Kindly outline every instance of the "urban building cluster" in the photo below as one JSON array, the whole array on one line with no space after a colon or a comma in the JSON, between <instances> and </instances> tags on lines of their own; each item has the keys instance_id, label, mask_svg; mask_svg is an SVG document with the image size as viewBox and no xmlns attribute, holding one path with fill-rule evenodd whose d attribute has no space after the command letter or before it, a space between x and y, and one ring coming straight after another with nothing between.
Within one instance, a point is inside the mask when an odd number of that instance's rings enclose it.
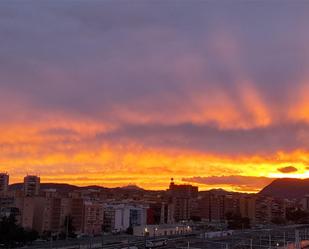
<instances>
[{"instance_id":1,"label":"urban building cluster","mask_svg":"<svg viewBox=\"0 0 309 249\"><path fill-rule=\"evenodd\" d=\"M110 233L117 233L126 232L141 236L147 234L153 236L180 234L191 232L195 223L202 222L209 224L222 224L227 223L228 215L249 219L251 225L270 224L276 220L285 219L287 206L291 204L286 200L265 197L254 194L231 193L219 190L207 191L199 191L198 187L190 185L176 185L172 179L169 188L165 191L148 191L133 189L110 190L103 188L90 187L67 191L61 191L51 188L40 188L40 177L33 175L24 176L23 188L10 189L9 184L9 177L8 173L1 173L0 178L0 217L14 215L17 221L22 227L36 230L39 234L50 233L68 233L69 228L77 234L99 235L103 232ZM304 202L309 209L309 197Z\"/></svg>"},{"instance_id":2,"label":"urban building cluster","mask_svg":"<svg viewBox=\"0 0 309 249\"><path fill-rule=\"evenodd\" d=\"M249 219L251 225L256 225L269 224L276 220L281 219L285 219L286 215L287 200L279 199L270 197L260 196L256 194L245 194L237 193L229 194L222 193L215 191L208 191L203 194L198 198L197 203L196 216L201 218L210 222L224 222L227 218L228 214L233 215L237 215L240 217Z\"/></svg>"}]
</instances>

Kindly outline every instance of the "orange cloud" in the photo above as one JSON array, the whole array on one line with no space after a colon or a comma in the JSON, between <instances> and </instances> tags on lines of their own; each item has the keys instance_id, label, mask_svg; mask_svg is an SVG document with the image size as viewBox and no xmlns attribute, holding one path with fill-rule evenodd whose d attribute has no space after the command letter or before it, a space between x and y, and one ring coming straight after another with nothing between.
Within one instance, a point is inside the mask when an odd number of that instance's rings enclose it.
<instances>
[{"instance_id":1,"label":"orange cloud","mask_svg":"<svg viewBox=\"0 0 309 249\"><path fill-rule=\"evenodd\" d=\"M289 177L307 177L309 161L309 130L308 43L308 16L303 6L298 5L299 11L290 11L290 6L283 5L278 14L276 4L269 8L258 8L248 14L248 8L221 5L209 6L204 5L180 6L176 9L172 5L163 9L149 4L110 6L93 1L85 7L81 4L73 8L68 4L55 8L34 4L31 9L3 4L0 9L6 14L1 24L0 69L0 170L10 172L12 182L20 181L27 172L41 175L43 181L69 182L80 185L97 184L109 186L125 185L135 183L147 188L166 188L170 177L181 178L222 176L258 177L285 177L286 165L292 165L299 170L289 173ZM255 191L264 184L257 186L242 186L242 191ZM228 189L237 189L237 184L224 184ZM204 189L215 185L198 183ZM184 11L187 19L182 22ZM264 18L254 21L262 14ZM116 10L123 15L114 15ZM36 12L43 14L37 17Z\"/></svg>"},{"instance_id":2,"label":"orange cloud","mask_svg":"<svg viewBox=\"0 0 309 249\"><path fill-rule=\"evenodd\" d=\"M120 186L134 183L145 188L154 189L165 189L171 177L181 180L184 176L193 177L198 173L201 177L208 177L218 175L228 176L233 175L241 175L249 177L273 177L277 170L290 164L297 166L300 174L306 174L309 155L307 151L282 152L266 155L228 155L217 153L206 153L188 149L150 147L140 143L130 141L122 142L96 140L96 134L107 133L115 128L107 128L99 123L89 123L77 120L63 120L56 123L26 123L22 125L1 126L1 130L6 131L0 135L1 153L0 170L7 171L11 174L11 182L19 182L26 173L40 174L43 182L66 182L79 185L89 185L96 184L111 187ZM235 184L227 183L223 186L229 190L256 191L264 184L244 186L241 188ZM195 183L203 189L212 188L215 184Z\"/></svg>"},{"instance_id":3,"label":"orange cloud","mask_svg":"<svg viewBox=\"0 0 309 249\"><path fill-rule=\"evenodd\" d=\"M259 143L262 137L261 133L267 140L266 146L279 138L275 133L281 126L276 127L263 135L263 131L271 128L275 122L257 89L247 82L240 86L242 111L238 107L236 101L222 89L213 87L209 89L210 96L207 100L203 99L204 93L190 92L187 105L180 103L174 104L180 111L171 116L170 110L160 112L159 109L150 113L142 108L135 111L124 108L118 108L114 109L115 120L103 120L52 112L47 112L43 114L38 110L32 110L36 114L34 119L23 117L22 122L12 120L0 124L0 170L7 171L11 174L11 182L19 182L26 173L40 174L43 182L67 182L79 185L90 185L95 184L113 187L133 183L149 189L165 189L171 176L180 180L185 176L189 178L198 175L202 177L239 175L249 177L265 177L274 178L286 176L276 170L291 165L298 169L297 175L294 171L288 176L301 178L308 176L309 149L306 145L307 136L306 123L293 128L296 132L294 137L298 143L292 149L266 148L261 152L254 148L248 153L243 152L245 148ZM256 191L264 184L240 187L235 184L224 184L225 188L232 190L251 191ZM205 141L210 140L205 150L195 147L200 140L193 140L189 143L193 136ZM241 153L230 152L226 153L223 149L227 143ZM203 189L211 188L215 185L196 182ZM144 131L133 138L132 133L146 127ZM132 130L126 130L132 123L139 125ZM110 137L123 129L123 132L114 138ZM181 127L185 123L197 124L187 127ZM213 138L205 131L217 134ZM242 144L240 140L244 137L249 137ZM284 129L278 135L288 134ZM179 128L177 133L170 135ZM158 125L160 130L155 132ZM227 132L224 136L218 135ZM211 130L207 130L208 124ZM263 142L260 147L264 148Z\"/></svg>"},{"instance_id":4,"label":"orange cloud","mask_svg":"<svg viewBox=\"0 0 309 249\"><path fill-rule=\"evenodd\" d=\"M230 175L228 176L217 176L199 177L183 178L183 181L191 183L199 184L203 184L207 186L223 187L224 188L229 187L227 188L232 188L233 190L249 192L257 192L269 184L275 179L273 178L257 176L248 176L234 175Z\"/></svg>"}]
</instances>

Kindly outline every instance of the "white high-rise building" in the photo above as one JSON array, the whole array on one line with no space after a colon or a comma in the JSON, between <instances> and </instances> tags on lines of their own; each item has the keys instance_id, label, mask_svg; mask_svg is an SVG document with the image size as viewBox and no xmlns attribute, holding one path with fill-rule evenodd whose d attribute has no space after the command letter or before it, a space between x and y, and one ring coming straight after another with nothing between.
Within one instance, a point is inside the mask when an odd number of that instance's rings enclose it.
<instances>
[{"instance_id":1,"label":"white high-rise building","mask_svg":"<svg viewBox=\"0 0 309 249\"><path fill-rule=\"evenodd\" d=\"M106 231L113 232L117 232L126 231L129 227L140 226L146 225L147 213L148 206L138 204L124 203L111 203L105 205L104 212L104 226Z\"/></svg>"}]
</instances>

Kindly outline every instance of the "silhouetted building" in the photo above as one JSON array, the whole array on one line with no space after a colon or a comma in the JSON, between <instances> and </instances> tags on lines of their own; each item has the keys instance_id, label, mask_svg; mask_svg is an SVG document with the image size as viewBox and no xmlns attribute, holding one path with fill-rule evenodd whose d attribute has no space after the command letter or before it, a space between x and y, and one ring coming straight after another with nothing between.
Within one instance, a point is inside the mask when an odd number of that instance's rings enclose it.
<instances>
[{"instance_id":1,"label":"silhouetted building","mask_svg":"<svg viewBox=\"0 0 309 249\"><path fill-rule=\"evenodd\" d=\"M104 208L102 203L98 202L89 201L85 201L84 206L84 214L83 229L83 233L91 235L98 235L102 233L103 222L104 212Z\"/></svg>"},{"instance_id":2,"label":"silhouetted building","mask_svg":"<svg viewBox=\"0 0 309 249\"><path fill-rule=\"evenodd\" d=\"M249 218L252 223L256 222L255 221L255 215L256 207L255 209L256 200L255 195L248 195L240 198L240 211L241 217L248 218Z\"/></svg>"},{"instance_id":3,"label":"silhouetted building","mask_svg":"<svg viewBox=\"0 0 309 249\"><path fill-rule=\"evenodd\" d=\"M35 207L34 226L35 230L39 232L41 234L45 232L56 232L60 231L61 225L61 219L60 221L61 213L61 198L51 197L36 197Z\"/></svg>"},{"instance_id":4,"label":"silhouetted building","mask_svg":"<svg viewBox=\"0 0 309 249\"><path fill-rule=\"evenodd\" d=\"M35 196L39 195L40 187L40 177L32 175L28 175L24 177L24 195L27 196Z\"/></svg>"},{"instance_id":5,"label":"silhouetted building","mask_svg":"<svg viewBox=\"0 0 309 249\"><path fill-rule=\"evenodd\" d=\"M258 196L249 196L241 199L240 204L242 217L246 217L249 218L252 224L269 224L277 220L284 220L286 217L286 213L285 209L286 209L285 201L281 199L274 198L262 196Z\"/></svg>"},{"instance_id":6,"label":"silhouetted building","mask_svg":"<svg viewBox=\"0 0 309 249\"><path fill-rule=\"evenodd\" d=\"M301 207L304 209L302 210L307 210L305 211L309 210L309 195L307 195L303 197L301 201Z\"/></svg>"},{"instance_id":7,"label":"silhouetted building","mask_svg":"<svg viewBox=\"0 0 309 249\"><path fill-rule=\"evenodd\" d=\"M167 222L168 205L164 202L154 202L152 203L148 203L149 207L147 210L147 224L151 225L158 224L166 224Z\"/></svg>"},{"instance_id":8,"label":"silhouetted building","mask_svg":"<svg viewBox=\"0 0 309 249\"><path fill-rule=\"evenodd\" d=\"M173 180L173 178L172 177L171 182L168 191L169 198L168 215L168 223L172 223L181 221L186 220L190 220L191 216L191 211L192 207L191 202L195 199L197 198L198 194L198 187L197 187L190 185L176 185Z\"/></svg>"},{"instance_id":9,"label":"silhouetted building","mask_svg":"<svg viewBox=\"0 0 309 249\"><path fill-rule=\"evenodd\" d=\"M15 203L16 207L20 210L21 214L21 218L20 225L25 228L28 229L33 229L34 223L35 208L36 202L37 201L35 197L19 197L15 198ZM39 213L35 214L38 215L42 215Z\"/></svg>"},{"instance_id":10,"label":"silhouetted building","mask_svg":"<svg viewBox=\"0 0 309 249\"><path fill-rule=\"evenodd\" d=\"M227 214L235 214L240 215L240 196L235 194L236 195L230 194L226 194L228 195L224 195L224 213L225 219Z\"/></svg>"},{"instance_id":11,"label":"silhouetted building","mask_svg":"<svg viewBox=\"0 0 309 249\"><path fill-rule=\"evenodd\" d=\"M202 197L198 199L198 203L200 214L201 219L206 220L210 222L217 222L225 220L224 197L223 195L219 195L215 194L210 191L207 191Z\"/></svg>"},{"instance_id":12,"label":"silhouetted building","mask_svg":"<svg viewBox=\"0 0 309 249\"><path fill-rule=\"evenodd\" d=\"M197 215L203 220L211 222L224 222L228 215L241 215L241 209L240 202L242 195L236 194L225 193L221 191L213 191L212 190L201 193L197 201L198 210Z\"/></svg>"},{"instance_id":13,"label":"silhouetted building","mask_svg":"<svg viewBox=\"0 0 309 249\"><path fill-rule=\"evenodd\" d=\"M0 173L0 194L6 194L8 190L9 179L9 175L6 173Z\"/></svg>"},{"instance_id":14,"label":"silhouetted building","mask_svg":"<svg viewBox=\"0 0 309 249\"><path fill-rule=\"evenodd\" d=\"M84 200L81 198L72 198L71 201L71 209L72 225L77 233L82 233L83 229L84 211Z\"/></svg>"}]
</instances>

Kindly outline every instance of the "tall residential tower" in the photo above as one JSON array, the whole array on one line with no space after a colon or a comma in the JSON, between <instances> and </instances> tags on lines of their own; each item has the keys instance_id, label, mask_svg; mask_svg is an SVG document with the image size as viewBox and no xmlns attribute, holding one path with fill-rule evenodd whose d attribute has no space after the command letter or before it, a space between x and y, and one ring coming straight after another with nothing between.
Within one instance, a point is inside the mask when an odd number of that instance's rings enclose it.
<instances>
[{"instance_id":1,"label":"tall residential tower","mask_svg":"<svg viewBox=\"0 0 309 249\"><path fill-rule=\"evenodd\" d=\"M8 190L9 179L9 175L6 173L0 173L0 194L5 194Z\"/></svg>"},{"instance_id":2,"label":"tall residential tower","mask_svg":"<svg viewBox=\"0 0 309 249\"><path fill-rule=\"evenodd\" d=\"M28 175L24 177L24 195L27 196L34 196L39 195L40 187L40 177L33 175Z\"/></svg>"}]
</instances>

